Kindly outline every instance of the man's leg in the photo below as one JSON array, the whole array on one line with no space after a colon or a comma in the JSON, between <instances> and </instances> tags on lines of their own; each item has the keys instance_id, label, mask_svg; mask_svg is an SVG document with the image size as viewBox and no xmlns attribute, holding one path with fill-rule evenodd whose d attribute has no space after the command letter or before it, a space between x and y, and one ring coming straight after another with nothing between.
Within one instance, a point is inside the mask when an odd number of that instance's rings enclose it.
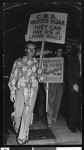
<instances>
[{"instance_id":1,"label":"man's leg","mask_svg":"<svg viewBox=\"0 0 84 150\"><path fill-rule=\"evenodd\" d=\"M56 83L56 93L54 107L53 117L56 121L57 119L57 118L59 111L60 106L63 93L63 89L62 84L58 83L57 85Z\"/></svg>"},{"instance_id":2,"label":"man's leg","mask_svg":"<svg viewBox=\"0 0 84 150\"><path fill-rule=\"evenodd\" d=\"M33 93L30 100L31 102L31 106L26 106L25 110L24 108L24 113L22 119L20 131L18 139L23 139L27 140L28 138L29 128L30 122L33 112L34 107L36 100L37 93L38 89L38 87L34 87L36 88L33 88Z\"/></svg>"},{"instance_id":3,"label":"man's leg","mask_svg":"<svg viewBox=\"0 0 84 150\"><path fill-rule=\"evenodd\" d=\"M77 113L78 106L77 97L77 93L76 92L74 93L70 93L69 96L69 127L74 133L76 131L76 127Z\"/></svg>"},{"instance_id":4,"label":"man's leg","mask_svg":"<svg viewBox=\"0 0 84 150\"><path fill-rule=\"evenodd\" d=\"M39 117L44 117L45 105L46 96L45 92L44 83L40 83L39 86L38 100L38 113Z\"/></svg>"},{"instance_id":5,"label":"man's leg","mask_svg":"<svg viewBox=\"0 0 84 150\"><path fill-rule=\"evenodd\" d=\"M48 110L47 114L48 124L52 124L53 114L54 104L56 92L56 87L55 83L50 83L49 86L49 93L48 91L49 95L48 98L49 96L48 101Z\"/></svg>"},{"instance_id":6,"label":"man's leg","mask_svg":"<svg viewBox=\"0 0 84 150\"><path fill-rule=\"evenodd\" d=\"M16 97L14 105L14 110L15 108L14 114L16 115L14 115L15 129L17 132L19 129L20 123L23 111L24 107L24 99L23 90L25 89L21 88L19 89L21 90L17 90L16 93Z\"/></svg>"}]
</instances>

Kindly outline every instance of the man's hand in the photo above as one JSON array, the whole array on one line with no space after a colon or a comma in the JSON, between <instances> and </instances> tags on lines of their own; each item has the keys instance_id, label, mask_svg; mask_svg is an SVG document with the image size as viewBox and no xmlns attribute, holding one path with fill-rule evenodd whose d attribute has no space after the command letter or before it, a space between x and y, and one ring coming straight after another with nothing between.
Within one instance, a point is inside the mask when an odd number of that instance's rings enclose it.
<instances>
[{"instance_id":1,"label":"man's hand","mask_svg":"<svg viewBox=\"0 0 84 150\"><path fill-rule=\"evenodd\" d=\"M38 69L38 74L41 74L42 73L42 69Z\"/></svg>"},{"instance_id":2,"label":"man's hand","mask_svg":"<svg viewBox=\"0 0 84 150\"><path fill-rule=\"evenodd\" d=\"M79 89L79 88L77 84L75 84L74 83L73 88L77 93Z\"/></svg>"},{"instance_id":3,"label":"man's hand","mask_svg":"<svg viewBox=\"0 0 84 150\"><path fill-rule=\"evenodd\" d=\"M15 93L11 93L10 98L13 103L15 100Z\"/></svg>"}]
</instances>

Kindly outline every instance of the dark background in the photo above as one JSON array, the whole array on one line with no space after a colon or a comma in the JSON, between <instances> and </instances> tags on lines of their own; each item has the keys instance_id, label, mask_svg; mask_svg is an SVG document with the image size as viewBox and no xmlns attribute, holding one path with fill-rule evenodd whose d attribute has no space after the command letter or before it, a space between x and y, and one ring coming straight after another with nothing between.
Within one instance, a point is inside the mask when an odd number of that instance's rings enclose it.
<instances>
[{"instance_id":1,"label":"dark background","mask_svg":"<svg viewBox=\"0 0 84 150\"><path fill-rule=\"evenodd\" d=\"M13 110L13 106L12 102L10 102L10 93L8 86L8 82L13 64L16 59L23 56L25 53L24 49L25 47L25 35L27 31L29 18L31 14L39 12L49 11L56 12L67 13L68 15L66 33L66 40L65 44L67 43L68 39L71 39L76 41L80 41L81 37L81 5L80 0L29 0L12 0L7 1L5 0L3 4L3 92L4 96L3 100L4 104L4 130L7 129L10 124L10 114L11 114ZM55 44L53 43L47 43L46 41L45 45L45 49L51 49L52 47L52 51L55 47ZM64 51L65 51L64 56L68 58L68 55L70 52L69 50L69 53L67 52L67 48L65 48ZM39 48L41 47L41 43L37 42L37 47Z\"/></svg>"}]
</instances>

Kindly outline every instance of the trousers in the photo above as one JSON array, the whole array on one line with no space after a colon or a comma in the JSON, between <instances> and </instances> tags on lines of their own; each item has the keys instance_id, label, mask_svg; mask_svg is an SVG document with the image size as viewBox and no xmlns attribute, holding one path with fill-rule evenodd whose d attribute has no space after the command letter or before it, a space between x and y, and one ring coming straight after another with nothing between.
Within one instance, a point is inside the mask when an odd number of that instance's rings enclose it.
<instances>
[{"instance_id":1,"label":"trousers","mask_svg":"<svg viewBox=\"0 0 84 150\"><path fill-rule=\"evenodd\" d=\"M61 100L63 93L63 87L61 83L50 83L49 86L49 92L48 107L48 124L51 124L53 119L53 118L57 119L58 114L61 102Z\"/></svg>"},{"instance_id":2,"label":"trousers","mask_svg":"<svg viewBox=\"0 0 84 150\"><path fill-rule=\"evenodd\" d=\"M31 104L30 106L25 105L24 91L24 87L21 86L19 90L16 91L16 96L14 104L14 113L13 111L14 117L14 127L16 131L17 133L18 131L18 140L20 139L24 140L28 140L29 128L30 124L31 125L33 121L33 111L36 100L37 93L38 89L38 87L35 87L31 89L32 93L33 93L30 98Z\"/></svg>"}]
</instances>

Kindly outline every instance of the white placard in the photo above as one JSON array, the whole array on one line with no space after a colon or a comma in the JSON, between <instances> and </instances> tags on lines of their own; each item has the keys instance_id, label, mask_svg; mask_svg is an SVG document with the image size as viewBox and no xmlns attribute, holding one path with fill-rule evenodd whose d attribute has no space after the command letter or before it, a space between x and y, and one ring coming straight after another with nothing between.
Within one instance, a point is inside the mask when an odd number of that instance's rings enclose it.
<instances>
[{"instance_id":1,"label":"white placard","mask_svg":"<svg viewBox=\"0 0 84 150\"><path fill-rule=\"evenodd\" d=\"M64 65L64 58L62 57L56 57L54 58L42 58L41 62L43 65L44 69L45 79L41 82L50 83L63 83L63 79Z\"/></svg>"},{"instance_id":2,"label":"white placard","mask_svg":"<svg viewBox=\"0 0 84 150\"><path fill-rule=\"evenodd\" d=\"M65 42L66 29L67 21L67 15L66 13L50 12L42 12L40 13L36 13L31 15L29 21L27 33L27 35L25 35L25 40L27 41L31 40L32 41L44 41L56 43L60 43L64 44Z\"/></svg>"}]
</instances>

